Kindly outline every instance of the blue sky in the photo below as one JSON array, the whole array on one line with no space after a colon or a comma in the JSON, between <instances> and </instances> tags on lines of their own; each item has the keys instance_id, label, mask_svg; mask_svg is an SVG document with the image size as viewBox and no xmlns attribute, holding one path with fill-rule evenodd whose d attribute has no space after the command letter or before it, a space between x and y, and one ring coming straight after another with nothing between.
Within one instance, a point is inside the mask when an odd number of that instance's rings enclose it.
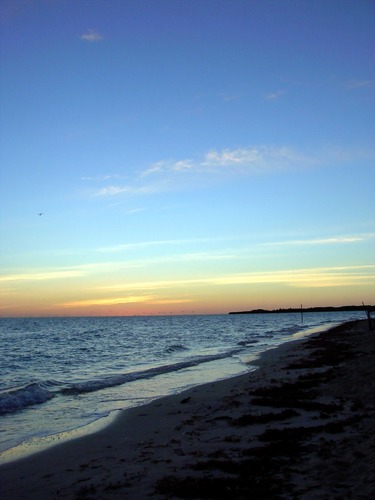
<instances>
[{"instance_id":1,"label":"blue sky","mask_svg":"<svg viewBox=\"0 0 375 500\"><path fill-rule=\"evenodd\" d=\"M374 111L375 69L375 3L369 0L312 1L226 0L1 0L1 152L0 219L1 238L0 315L215 313L238 309L269 308L375 302Z\"/></svg>"}]
</instances>

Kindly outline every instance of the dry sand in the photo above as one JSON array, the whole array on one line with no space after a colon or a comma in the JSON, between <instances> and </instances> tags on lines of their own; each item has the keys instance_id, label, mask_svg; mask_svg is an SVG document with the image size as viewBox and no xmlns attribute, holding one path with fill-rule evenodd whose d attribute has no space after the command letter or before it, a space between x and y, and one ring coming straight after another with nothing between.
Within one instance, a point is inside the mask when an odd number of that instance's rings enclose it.
<instances>
[{"instance_id":1,"label":"dry sand","mask_svg":"<svg viewBox=\"0 0 375 500\"><path fill-rule=\"evenodd\" d=\"M1 500L36 499L145 499L202 498L255 499L292 498L315 499L375 499L375 331L368 331L367 322L353 322L313 336L287 344L267 352L256 362L260 369L235 378L194 388L179 395L163 398L148 405L123 412L115 422L100 432L59 445L38 454L0 467L0 496Z\"/></svg>"}]
</instances>

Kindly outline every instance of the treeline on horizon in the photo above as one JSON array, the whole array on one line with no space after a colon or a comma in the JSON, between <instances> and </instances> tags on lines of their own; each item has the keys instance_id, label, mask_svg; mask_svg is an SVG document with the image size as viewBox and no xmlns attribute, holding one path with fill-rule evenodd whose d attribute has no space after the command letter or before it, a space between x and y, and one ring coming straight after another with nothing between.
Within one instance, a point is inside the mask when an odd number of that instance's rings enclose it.
<instances>
[{"instance_id":1,"label":"treeline on horizon","mask_svg":"<svg viewBox=\"0 0 375 500\"><path fill-rule=\"evenodd\" d=\"M284 313L319 312L343 312L364 311L368 311L372 312L375 311L375 305L368 305L362 306L348 305L346 306L341 306L337 307L331 306L322 307L296 308L287 308L289 309L282 308L270 310L262 309L257 309L245 311L234 311L228 313L230 314L261 314Z\"/></svg>"}]
</instances>

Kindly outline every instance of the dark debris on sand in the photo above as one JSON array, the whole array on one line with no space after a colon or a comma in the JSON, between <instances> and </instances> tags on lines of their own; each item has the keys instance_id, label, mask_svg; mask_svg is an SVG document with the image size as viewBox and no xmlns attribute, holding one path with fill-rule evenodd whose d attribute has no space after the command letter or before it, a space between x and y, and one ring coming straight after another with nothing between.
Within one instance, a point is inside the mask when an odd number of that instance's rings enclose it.
<instances>
[{"instance_id":1,"label":"dark debris on sand","mask_svg":"<svg viewBox=\"0 0 375 500\"><path fill-rule=\"evenodd\" d=\"M335 379L338 366L358 356L355 345L340 338L343 328L339 327L326 334L319 335L305 341L304 346L308 351L307 358L290 364L285 368L294 373L293 383L287 376L284 381L260 387L250 392L251 404L240 418L226 418L226 426L243 431L241 445L232 447L229 454L218 444L216 452L198 461L194 460L184 472L177 475L164 477L157 482L155 492L168 498L205 499L285 499L302 498L309 490L314 488L314 481L298 482L300 464L314 457L319 461L327 459L334 453L334 438L348 427L352 428L367 416L362 410L364 403L360 401L348 403L341 398L331 398L331 401L324 400L325 386ZM302 411L305 421L302 426L297 423ZM254 427L260 428L254 439ZM356 326L354 321L349 327ZM339 495L335 498L344 498Z\"/></svg>"}]
</instances>

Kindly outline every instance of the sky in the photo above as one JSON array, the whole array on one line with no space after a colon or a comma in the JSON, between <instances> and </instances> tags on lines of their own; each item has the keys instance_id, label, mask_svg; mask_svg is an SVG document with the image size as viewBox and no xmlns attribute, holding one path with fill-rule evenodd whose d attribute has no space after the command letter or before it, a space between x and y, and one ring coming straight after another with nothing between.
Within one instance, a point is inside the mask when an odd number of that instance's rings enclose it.
<instances>
[{"instance_id":1,"label":"sky","mask_svg":"<svg viewBox=\"0 0 375 500\"><path fill-rule=\"evenodd\" d=\"M211 314L242 310L375 303L375 105L375 1L369 0L0 0L1 25L0 118L0 316L51 316Z\"/></svg>"}]
</instances>

